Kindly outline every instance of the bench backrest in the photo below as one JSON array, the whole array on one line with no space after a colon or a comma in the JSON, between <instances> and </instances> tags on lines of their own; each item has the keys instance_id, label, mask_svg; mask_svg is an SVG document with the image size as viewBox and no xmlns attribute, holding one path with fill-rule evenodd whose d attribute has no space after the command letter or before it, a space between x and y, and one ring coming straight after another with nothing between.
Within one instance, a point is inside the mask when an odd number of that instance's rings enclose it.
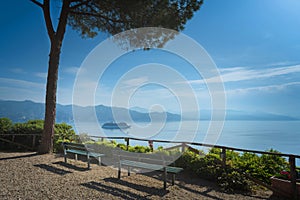
<instances>
[{"instance_id":1,"label":"bench backrest","mask_svg":"<svg viewBox=\"0 0 300 200\"><path fill-rule=\"evenodd\" d=\"M85 151L87 151L87 149L85 145L84 144L74 143L63 142L62 144L65 150L66 148L66 150L71 149Z\"/></svg>"},{"instance_id":2,"label":"bench backrest","mask_svg":"<svg viewBox=\"0 0 300 200\"><path fill-rule=\"evenodd\" d=\"M137 161L145 163L153 164L157 164L165 166L172 164L176 159L174 156L170 156L162 153L138 153L125 151L120 149L115 149L117 150L113 150L113 156L114 156L116 161L123 160Z\"/></svg>"}]
</instances>

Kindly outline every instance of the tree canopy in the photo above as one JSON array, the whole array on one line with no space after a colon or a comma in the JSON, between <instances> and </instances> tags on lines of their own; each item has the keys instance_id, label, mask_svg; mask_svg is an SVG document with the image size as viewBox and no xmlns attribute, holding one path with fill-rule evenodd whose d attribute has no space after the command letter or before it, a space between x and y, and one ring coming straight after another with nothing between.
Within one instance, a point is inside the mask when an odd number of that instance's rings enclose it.
<instances>
[{"instance_id":1,"label":"tree canopy","mask_svg":"<svg viewBox=\"0 0 300 200\"><path fill-rule=\"evenodd\" d=\"M45 23L50 42L50 49L48 71L46 91L46 101L44 129L41 144L39 149L39 153L47 153L51 152L53 148L54 128L56 112L56 99L58 72L61 49L67 25L69 25L83 37L94 37L100 32L104 32L112 35L118 33L135 28L148 27L160 27L179 31L183 30L187 21L192 18L194 12L198 10L203 2L203 0L132 0L128 1L120 0L61 0L61 7L57 27L54 27L53 20L51 16L51 11L50 0L45 0L41 1L35 0L30 0L42 9ZM170 39L172 39L175 33L167 34L163 32L152 31L148 32L140 32L131 31L126 35L121 35L117 42L121 45L128 45L141 48L161 47ZM142 33L143 37L140 37Z\"/></svg>"},{"instance_id":2,"label":"tree canopy","mask_svg":"<svg viewBox=\"0 0 300 200\"><path fill-rule=\"evenodd\" d=\"M113 1L109 0L104 1L94 0L88 0L84 1L73 1L70 5L70 13L68 19L68 23L72 28L76 30L84 37L92 37L96 36L98 32L106 32L110 34L114 34L134 28L145 27L161 27L180 31L184 29L184 26L188 20L192 18L194 12L198 10L203 2L202 0L181 0L177 1L173 0L135 0L127 1L117 0Z\"/></svg>"}]
</instances>

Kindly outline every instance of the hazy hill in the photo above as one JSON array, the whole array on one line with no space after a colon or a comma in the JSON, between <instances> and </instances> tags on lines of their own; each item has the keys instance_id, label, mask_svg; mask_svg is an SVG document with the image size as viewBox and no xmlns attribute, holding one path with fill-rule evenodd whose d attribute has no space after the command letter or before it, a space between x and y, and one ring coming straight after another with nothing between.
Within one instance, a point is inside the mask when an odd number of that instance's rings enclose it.
<instances>
[{"instance_id":1,"label":"hazy hill","mask_svg":"<svg viewBox=\"0 0 300 200\"><path fill-rule=\"evenodd\" d=\"M180 115L169 113L170 112L162 113L155 112L149 113L142 113L137 111L131 110L124 108L113 107L113 108L103 105L99 105L95 107L89 106L86 107L76 106L76 110L80 111L80 120L88 121L93 117L90 114L92 109L95 109L98 120L102 122L111 121L115 121L113 115L114 114L124 121L130 121L125 117L128 116L128 112L133 120L136 121L146 122L157 119L161 119L164 115L168 121L180 120ZM23 122L32 119L44 119L44 111L45 105L42 103L37 103L30 101L6 101L0 100L0 118L5 117L9 118L14 122ZM56 122L72 122L73 118L72 105L63 105L57 104L57 113Z\"/></svg>"},{"instance_id":2,"label":"hazy hill","mask_svg":"<svg viewBox=\"0 0 300 200\"><path fill-rule=\"evenodd\" d=\"M107 106L99 105L94 107L88 106L86 107L76 106L77 110L80 111L79 118L83 121L89 121L94 117L90 116L91 110L95 109L97 118L100 122L115 121L113 115L114 114L118 116L118 119L122 119L122 121L130 121L126 117L130 114L131 118L135 121L140 122L148 122L152 120L164 120L165 116L167 121L180 121L182 116L184 120L195 120L195 118L189 116L196 116L186 113L181 116L179 114L175 114L168 112L165 113L155 112L148 113L148 110L143 108L135 107L129 109L125 108L115 107L112 108ZM6 117L10 119L15 122L23 122L32 119L44 119L44 109L45 105L42 103L37 103L30 101L6 101L0 100L0 117ZM249 112L233 110L226 110L226 120L296 120L300 120L293 117L282 115L260 112ZM63 105L57 104L57 116L56 118L57 122L73 122L73 118L72 105ZM211 120L211 110L201 110L199 120ZM218 112L221 112L216 110L217 114L217 121L218 119Z\"/></svg>"},{"instance_id":3,"label":"hazy hill","mask_svg":"<svg viewBox=\"0 0 300 200\"><path fill-rule=\"evenodd\" d=\"M259 121L285 121L294 120L298 120L300 119L294 117L283 115L270 113L262 112L251 112L235 110L226 110L225 113L225 120L238 120ZM202 109L199 114L199 119L202 120L210 120L212 114L211 110L208 110ZM194 120L192 119L195 118L190 116L195 116L195 113L189 112L182 115L183 120L184 119L189 120ZM216 120L220 120L222 115L221 114L225 111L217 110L215 112L215 118Z\"/></svg>"}]
</instances>

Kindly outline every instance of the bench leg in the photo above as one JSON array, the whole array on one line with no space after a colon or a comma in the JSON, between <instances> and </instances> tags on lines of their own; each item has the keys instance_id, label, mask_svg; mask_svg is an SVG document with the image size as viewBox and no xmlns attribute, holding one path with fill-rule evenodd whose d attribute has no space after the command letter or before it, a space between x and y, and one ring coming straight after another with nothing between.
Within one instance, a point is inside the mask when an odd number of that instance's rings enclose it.
<instances>
[{"instance_id":1,"label":"bench leg","mask_svg":"<svg viewBox=\"0 0 300 200\"><path fill-rule=\"evenodd\" d=\"M118 170L118 179L122 178L121 177L121 163L119 161Z\"/></svg>"},{"instance_id":2,"label":"bench leg","mask_svg":"<svg viewBox=\"0 0 300 200\"><path fill-rule=\"evenodd\" d=\"M67 163L67 156L68 155L64 154L64 162Z\"/></svg>"},{"instance_id":3,"label":"bench leg","mask_svg":"<svg viewBox=\"0 0 300 200\"><path fill-rule=\"evenodd\" d=\"M176 184L175 183L175 174L172 174L172 185Z\"/></svg>"},{"instance_id":4,"label":"bench leg","mask_svg":"<svg viewBox=\"0 0 300 200\"><path fill-rule=\"evenodd\" d=\"M130 176L130 167L128 165L128 176Z\"/></svg>"},{"instance_id":5,"label":"bench leg","mask_svg":"<svg viewBox=\"0 0 300 200\"><path fill-rule=\"evenodd\" d=\"M78 159L78 157L76 153L75 155L75 161L79 160Z\"/></svg>"},{"instance_id":6,"label":"bench leg","mask_svg":"<svg viewBox=\"0 0 300 200\"><path fill-rule=\"evenodd\" d=\"M101 166L102 165L101 158L102 157L98 157L98 165Z\"/></svg>"},{"instance_id":7,"label":"bench leg","mask_svg":"<svg viewBox=\"0 0 300 200\"><path fill-rule=\"evenodd\" d=\"M90 169L90 157L88 153L87 155L87 159L88 165L88 169Z\"/></svg>"},{"instance_id":8,"label":"bench leg","mask_svg":"<svg viewBox=\"0 0 300 200\"><path fill-rule=\"evenodd\" d=\"M164 182L164 190L166 190L167 184L167 171L165 166L164 168L163 178Z\"/></svg>"}]
</instances>

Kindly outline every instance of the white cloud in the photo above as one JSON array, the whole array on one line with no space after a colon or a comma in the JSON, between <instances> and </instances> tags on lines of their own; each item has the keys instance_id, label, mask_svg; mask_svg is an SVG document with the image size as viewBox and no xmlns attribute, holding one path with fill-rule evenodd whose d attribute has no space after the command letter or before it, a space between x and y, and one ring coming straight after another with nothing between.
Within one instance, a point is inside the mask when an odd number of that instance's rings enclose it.
<instances>
[{"instance_id":1,"label":"white cloud","mask_svg":"<svg viewBox=\"0 0 300 200\"><path fill-rule=\"evenodd\" d=\"M22 88L18 88L4 87L0 86L0 91L1 91L0 95L0 99L5 100L14 100L18 101L25 100L31 100L35 102L44 102L45 98L45 92L41 90L26 89Z\"/></svg>"},{"instance_id":2,"label":"white cloud","mask_svg":"<svg viewBox=\"0 0 300 200\"><path fill-rule=\"evenodd\" d=\"M251 87L239 89L228 90L226 93L229 94L245 94L249 92L258 91L272 92L285 89L286 88L292 86L300 86L300 82L292 82L288 83L272 85L265 86Z\"/></svg>"},{"instance_id":3,"label":"white cloud","mask_svg":"<svg viewBox=\"0 0 300 200\"><path fill-rule=\"evenodd\" d=\"M25 72L22 68L12 68L10 71L17 74L26 74L26 70Z\"/></svg>"},{"instance_id":4,"label":"white cloud","mask_svg":"<svg viewBox=\"0 0 300 200\"><path fill-rule=\"evenodd\" d=\"M215 83L220 81L220 77L223 82L223 83L230 82L234 82L250 80L258 79L267 78L295 73L299 73L300 71L300 65L296 65L292 66L280 67L275 68L263 69L250 69L238 67L223 69L220 70L222 76L218 77L214 77L204 80L193 80L189 82L192 84L204 84L205 82L210 83Z\"/></svg>"},{"instance_id":5,"label":"white cloud","mask_svg":"<svg viewBox=\"0 0 300 200\"><path fill-rule=\"evenodd\" d=\"M78 67L69 67L63 70L65 73L76 75L74 74L78 74L77 73L80 68Z\"/></svg>"},{"instance_id":6,"label":"white cloud","mask_svg":"<svg viewBox=\"0 0 300 200\"><path fill-rule=\"evenodd\" d=\"M0 99L13 100L30 100L38 102L42 102L44 101L45 91L45 84L15 79L5 78L0 78L0 88L1 92L0 95Z\"/></svg>"},{"instance_id":7,"label":"white cloud","mask_svg":"<svg viewBox=\"0 0 300 200\"><path fill-rule=\"evenodd\" d=\"M130 88L136 88L141 86L148 81L148 78L145 76L141 77L140 77L127 80L122 82L122 85L123 83L125 87Z\"/></svg>"},{"instance_id":8,"label":"white cloud","mask_svg":"<svg viewBox=\"0 0 300 200\"><path fill-rule=\"evenodd\" d=\"M219 70L221 73L232 72L244 69L243 67L232 67L230 68L220 68Z\"/></svg>"},{"instance_id":9,"label":"white cloud","mask_svg":"<svg viewBox=\"0 0 300 200\"><path fill-rule=\"evenodd\" d=\"M38 72L40 73L35 73L35 76L41 78L46 79L47 77L47 73L46 73Z\"/></svg>"},{"instance_id":10,"label":"white cloud","mask_svg":"<svg viewBox=\"0 0 300 200\"><path fill-rule=\"evenodd\" d=\"M0 85L11 86L9 87L26 88L34 88L43 89L45 88L45 84L33 82L27 81L16 79L4 78L0 78Z\"/></svg>"},{"instance_id":11,"label":"white cloud","mask_svg":"<svg viewBox=\"0 0 300 200\"><path fill-rule=\"evenodd\" d=\"M28 72L21 68L12 68L10 71L16 74L24 74L22 75L26 74L30 74ZM37 72L32 74L34 74L34 76L41 78L47 78L47 73L45 72Z\"/></svg>"}]
</instances>

